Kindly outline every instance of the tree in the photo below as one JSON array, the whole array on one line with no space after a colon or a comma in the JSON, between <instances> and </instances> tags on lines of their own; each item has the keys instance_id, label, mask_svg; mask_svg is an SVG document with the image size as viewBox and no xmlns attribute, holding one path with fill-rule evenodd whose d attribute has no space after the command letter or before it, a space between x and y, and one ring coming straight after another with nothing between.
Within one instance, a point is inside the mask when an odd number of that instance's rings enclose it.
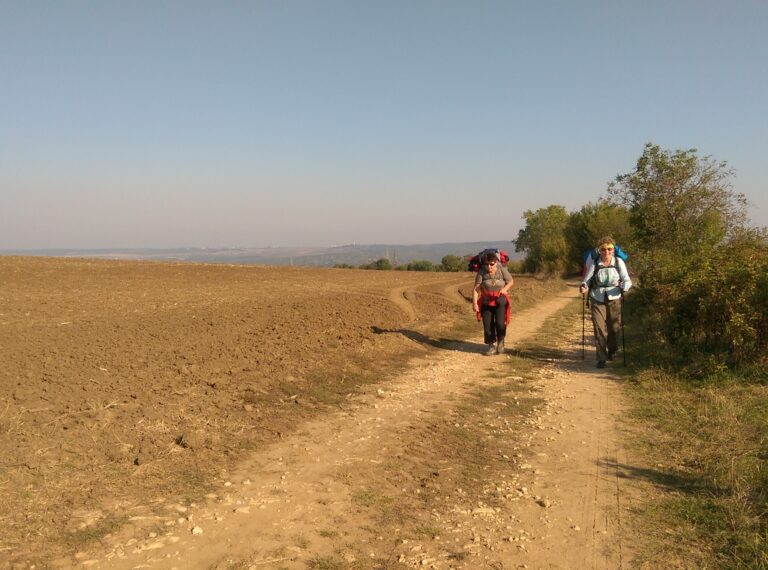
<instances>
[{"instance_id":1,"label":"tree","mask_svg":"<svg viewBox=\"0 0 768 570\"><path fill-rule=\"evenodd\" d=\"M620 175L609 185L609 200L628 208L638 247L649 253L649 263L656 263L663 252L676 252L677 256L701 255L703 249L711 249L746 225L746 198L732 190L731 183L733 172L725 162L717 162L709 157L697 157L696 149L669 151L662 150L658 145L648 143L633 172Z\"/></svg>"},{"instance_id":2,"label":"tree","mask_svg":"<svg viewBox=\"0 0 768 570\"><path fill-rule=\"evenodd\" d=\"M568 264L567 268L569 272L575 272L581 270L583 253L593 247L602 236L611 236L626 251L631 251L633 247L633 231L630 223L629 212L626 207L613 204L604 199L596 203L589 203L576 212L570 213L565 233L569 248Z\"/></svg>"},{"instance_id":3,"label":"tree","mask_svg":"<svg viewBox=\"0 0 768 570\"><path fill-rule=\"evenodd\" d=\"M447 255L442 258L441 263L442 270L448 272L458 272L465 271L467 267L466 261L462 258L458 256L454 255Z\"/></svg>"},{"instance_id":4,"label":"tree","mask_svg":"<svg viewBox=\"0 0 768 570\"><path fill-rule=\"evenodd\" d=\"M768 248L765 232L746 227L746 199L731 188L732 172L725 162L717 162L709 157L698 157L695 149L670 152L648 143L633 172L617 176L609 186L611 200L628 208L638 253L634 263L642 276L641 300L653 309L647 312L654 326L650 330L659 330L665 341L675 346L676 353L688 359L718 365L735 365L760 359L768 344L768 314L763 310L768 299ZM691 359L696 355L704 355L703 359Z\"/></svg>"},{"instance_id":5,"label":"tree","mask_svg":"<svg viewBox=\"0 0 768 570\"><path fill-rule=\"evenodd\" d=\"M519 231L515 244L515 250L526 254L525 264L526 270L533 272L555 273L565 269L568 261L569 250L565 235L565 230L568 223L568 214L563 206L557 205L551 205L546 208L524 212L523 217L526 221L526 226Z\"/></svg>"}]
</instances>

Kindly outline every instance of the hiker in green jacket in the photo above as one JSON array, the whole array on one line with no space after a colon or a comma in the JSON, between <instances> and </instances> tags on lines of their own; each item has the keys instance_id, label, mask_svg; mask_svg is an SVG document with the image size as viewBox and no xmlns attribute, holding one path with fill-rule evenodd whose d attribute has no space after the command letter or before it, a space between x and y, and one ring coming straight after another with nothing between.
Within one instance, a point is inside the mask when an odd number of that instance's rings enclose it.
<instances>
[{"instance_id":1,"label":"hiker in green jacket","mask_svg":"<svg viewBox=\"0 0 768 570\"><path fill-rule=\"evenodd\" d=\"M594 332L598 368L604 368L607 361L612 361L618 349L618 339L621 328L623 294L633 286L625 264L621 258L614 256L615 247L611 237L603 237L598 243L599 257L587 271L580 286L582 296L589 291L589 300Z\"/></svg>"}]
</instances>

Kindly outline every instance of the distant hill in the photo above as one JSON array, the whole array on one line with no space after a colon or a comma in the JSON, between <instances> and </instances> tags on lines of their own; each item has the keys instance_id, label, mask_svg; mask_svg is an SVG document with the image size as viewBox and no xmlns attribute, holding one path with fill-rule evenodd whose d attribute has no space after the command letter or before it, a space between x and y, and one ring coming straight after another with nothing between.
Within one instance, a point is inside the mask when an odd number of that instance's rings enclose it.
<instances>
[{"instance_id":1,"label":"distant hill","mask_svg":"<svg viewBox=\"0 0 768 570\"><path fill-rule=\"evenodd\" d=\"M131 259L239 264L288 265L323 267L331 267L338 264L360 265L385 257L397 264L406 264L415 260L428 260L436 264L446 255L471 256L488 246L506 250L512 259L522 259L521 254L515 254L513 244L509 241L490 241L428 244L352 244L330 247L215 248L183 248L161 249L142 248L132 249L59 249L37 250L0 250L1 255L24 255L66 257L82 257L116 259Z\"/></svg>"}]
</instances>

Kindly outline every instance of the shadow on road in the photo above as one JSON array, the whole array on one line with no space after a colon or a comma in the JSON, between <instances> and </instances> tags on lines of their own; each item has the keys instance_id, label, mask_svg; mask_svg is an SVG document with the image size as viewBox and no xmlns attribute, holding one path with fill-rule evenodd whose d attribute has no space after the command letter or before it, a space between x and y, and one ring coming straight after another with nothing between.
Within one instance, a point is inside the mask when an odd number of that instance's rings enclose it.
<instances>
[{"instance_id":1,"label":"shadow on road","mask_svg":"<svg viewBox=\"0 0 768 570\"><path fill-rule=\"evenodd\" d=\"M548 347L536 345L508 349L509 353L521 358L547 362L557 362L576 371L584 371L585 367L589 369L594 368L596 364L594 347L582 349L581 346L566 348ZM622 369L627 367L622 353L620 352L613 361L609 361L606 368L599 372L608 373L612 370Z\"/></svg>"},{"instance_id":2,"label":"shadow on road","mask_svg":"<svg viewBox=\"0 0 768 570\"><path fill-rule=\"evenodd\" d=\"M425 345L444 350L449 350L470 353L481 353L487 350L487 346L483 344L444 338L433 338L419 332L407 329L385 329L375 326L371 327L373 334L400 334L411 340Z\"/></svg>"},{"instance_id":3,"label":"shadow on road","mask_svg":"<svg viewBox=\"0 0 768 570\"><path fill-rule=\"evenodd\" d=\"M540 346L525 346L521 347L509 349L508 352L520 358L539 361L551 362L555 361L560 362L570 360L569 353L559 349Z\"/></svg>"},{"instance_id":4,"label":"shadow on road","mask_svg":"<svg viewBox=\"0 0 768 570\"><path fill-rule=\"evenodd\" d=\"M601 459L596 463L600 466L615 469L617 473L617 477L628 479L643 480L651 483L657 487L666 490L671 490L688 493L699 493L705 490L709 493L716 493L717 490L706 484L702 479L689 475L623 464L612 460L605 460Z\"/></svg>"}]
</instances>

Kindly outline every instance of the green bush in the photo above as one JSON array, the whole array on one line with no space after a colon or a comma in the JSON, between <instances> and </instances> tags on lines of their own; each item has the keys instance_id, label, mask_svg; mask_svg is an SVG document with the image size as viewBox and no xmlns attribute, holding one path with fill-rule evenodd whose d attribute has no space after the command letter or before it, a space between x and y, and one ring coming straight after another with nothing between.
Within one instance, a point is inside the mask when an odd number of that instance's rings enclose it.
<instances>
[{"instance_id":1,"label":"green bush","mask_svg":"<svg viewBox=\"0 0 768 570\"><path fill-rule=\"evenodd\" d=\"M431 261L427 260L415 260L407 264L407 271L435 271L435 266Z\"/></svg>"},{"instance_id":2,"label":"green bush","mask_svg":"<svg viewBox=\"0 0 768 570\"><path fill-rule=\"evenodd\" d=\"M447 272L457 272L466 271L467 267L467 262L461 257L454 255L447 255L442 258L440 266L440 270Z\"/></svg>"},{"instance_id":3,"label":"green bush","mask_svg":"<svg viewBox=\"0 0 768 570\"><path fill-rule=\"evenodd\" d=\"M706 355L714 355L716 361L730 366L743 364L760 356L766 348L768 337L768 314L765 310L768 300L768 246L757 236L735 240L687 263L686 271L672 283L660 283L655 287L669 301L669 309L662 312L667 317L666 334L672 340L687 346L689 350Z\"/></svg>"},{"instance_id":4,"label":"green bush","mask_svg":"<svg viewBox=\"0 0 768 570\"><path fill-rule=\"evenodd\" d=\"M361 265L360 268L362 269L377 270L389 270L393 269L393 265L388 258L382 258L370 263Z\"/></svg>"}]
</instances>

